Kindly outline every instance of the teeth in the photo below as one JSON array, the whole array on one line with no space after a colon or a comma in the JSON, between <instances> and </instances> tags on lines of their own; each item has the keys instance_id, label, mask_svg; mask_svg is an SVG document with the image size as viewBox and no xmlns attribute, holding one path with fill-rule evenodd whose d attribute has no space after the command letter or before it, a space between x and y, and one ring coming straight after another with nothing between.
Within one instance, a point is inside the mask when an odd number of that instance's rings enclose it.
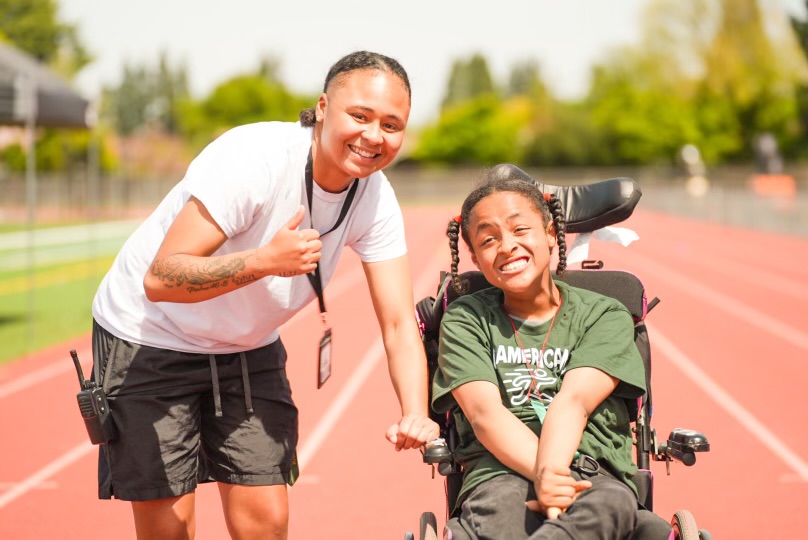
<instances>
[{"instance_id":1,"label":"teeth","mask_svg":"<svg viewBox=\"0 0 808 540\"><path fill-rule=\"evenodd\" d=\"M500 267L500 270L505 272L518 270L525 267L527 264L527 259L518 259L518 260L508 263Z\"/></svg>"},{"instance_id":2,"label":"teeth","mask_svg":"<svg viewBox=\"0 0 808 540\"><path fill-rule=\"evenodd\" d=\"M369 152L357 147L351 145L351 149L356 153L363 157L369 158L373 158L377 155L374 153Z\"/></svg>"}]
</instances>

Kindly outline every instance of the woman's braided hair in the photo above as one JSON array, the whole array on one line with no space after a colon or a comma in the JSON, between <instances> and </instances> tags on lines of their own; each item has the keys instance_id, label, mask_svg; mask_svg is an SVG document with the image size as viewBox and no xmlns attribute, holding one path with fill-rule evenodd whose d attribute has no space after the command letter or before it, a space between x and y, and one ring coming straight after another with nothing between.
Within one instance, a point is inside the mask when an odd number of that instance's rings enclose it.
<instances>
[{"instance_id":1,"label":"woman's braided hair","mask_svg":"<svg viewBox=\"0 0 808 540\"><path fill-rule=\"evenodd\" d=\"M396 75L402 82L411 99L411 89L407 73L398 61L382 54L365 51L358 51L345 56L332 65L325 79L323 87L323 93L327 92L332 83L342 75L354 71L372 69ZM312 127L316 124L315 108L308 108L300 111L299 116L301 125L305 127Z\"/></svg>"},{"instance_id":2,"label":"woman's braided hair","mask_svg":"<svg viewBox=\"0 0 808 540\"><path fill-rule=\"evenodd\" d=\"M526 177L521 170L515 168L504 168L499 166L490 170L481 184L472 191L464 201L460 215L450 221L447 228L452 259L451 266L452 286L458 294L463 294L468 286L458 275L459 257L459 237L462 237L467 246L471 249L471 244L468 232L469 219L471 212L482 199L496 192L512 192L520 194L532 202L537 211L541 213L543 222L546 227L551 219L555 229L559 251L556 275L562 276L566 268L566 244L565 237L566 223L561 202L555 195L543 193L535 181ZM515 169L513 175L509 172Z\"/></svg>"}]
</instances>

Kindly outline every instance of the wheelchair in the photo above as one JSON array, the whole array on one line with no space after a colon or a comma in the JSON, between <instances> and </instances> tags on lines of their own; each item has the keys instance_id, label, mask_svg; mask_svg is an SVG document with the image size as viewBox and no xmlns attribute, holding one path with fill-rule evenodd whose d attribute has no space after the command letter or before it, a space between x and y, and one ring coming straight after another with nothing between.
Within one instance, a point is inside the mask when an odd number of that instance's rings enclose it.
<instances>
[{"instance_id":1,"label":"wheelchair","mask_svg":"<svg viewBox=\"0 0 808 540\"><path fill-rule=\"evenodd\" d=\"M643 284L633 273L617 270L605 270L602 260L584 260L580 270L566 270L561 280L573 286L590 290L620 300L632 314L635 324L635 343L642 357L646 373L646 394L631 405L637 473L634 480L639 492L639 501L645 508L653 512L653 474L650 468L651 460L665 462L668 475L671 462L677 461L689 466L695 465L697 453L709 451L709 442L703 434L693 430L678 428L672 430L666 441L660 441L651 423L652 409L650 343L644 319L659 302L658 297L648 302ZM560 186L541 184L513 165L506 164L495 167L492 173L516 177L539 184L543 192L553 194L561 200L567 222L566 232L583 234L622 222L631 215L642 194L638 184L630 178L614 178L586 185ZM428 443L423 453L424 463L431 465L434 478L435 467L444 478L447 502L446 519L451 517L463 480L462 466L454 460L453 452L458 440L451 413L438 414L431 410L431 417L441 428L440 438ZM441 272L437 294L418 301L415 311L426 353L431 381L437 368L439 326L444 310L458 296L450 285L451 280L447 272ZM712 540L708 530L698 528L693 514L687 510L678 510L670 521L672 528L671 538L685 540ZM431 511L421 514L419 539L438 539L437 519ZM468 294L491 286L478 270L462 273L460 278L466 281ZM452 540L451 532L446 528L444 540ZM414 540L414 533L406 532L405 540Z\"/></svg>"}]
</instances>

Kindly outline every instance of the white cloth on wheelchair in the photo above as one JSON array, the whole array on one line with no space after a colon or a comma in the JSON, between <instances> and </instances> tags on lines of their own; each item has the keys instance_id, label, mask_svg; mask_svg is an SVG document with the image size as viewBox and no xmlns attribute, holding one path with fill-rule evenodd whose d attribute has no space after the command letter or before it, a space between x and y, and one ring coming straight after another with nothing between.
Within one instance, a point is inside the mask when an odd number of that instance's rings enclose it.
<instances>
[{"instance_id":1,"label":"white cloth on wheelchair","mask_svg":"<svg viewBox=\"0 0 808 540\"><path fill-rule=\"evenodd\" d=\"M589 244L592 239L596 239L605 242L611 242L618 243L626 247L640 238L634 230L626 228L608 226L590 233L583 233L576 235L576 237L567 253L567 264L572 264L579 263L589 258Z\"/></svg>"}]
</instances>

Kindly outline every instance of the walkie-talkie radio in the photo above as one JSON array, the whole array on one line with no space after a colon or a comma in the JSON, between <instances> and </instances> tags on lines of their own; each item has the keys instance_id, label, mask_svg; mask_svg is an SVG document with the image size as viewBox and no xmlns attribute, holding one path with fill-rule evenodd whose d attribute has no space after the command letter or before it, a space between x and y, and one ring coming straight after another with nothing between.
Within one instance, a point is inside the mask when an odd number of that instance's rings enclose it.
<instances>
[{"instance_id":1,"label":"walkie-talkie radio","mask_svg":"<svg viewBox=\"0 0 808 540\"><path fill-rule=\"evenodd\" d=\"M111 416L107 399L103 390L94 381L85 380L76 350L70 350L70 354L73 360L79 379L81 390L77 395L79 408L92 444L105 444L114 439L116 432Z\"/></svg>"}]
</instances>

